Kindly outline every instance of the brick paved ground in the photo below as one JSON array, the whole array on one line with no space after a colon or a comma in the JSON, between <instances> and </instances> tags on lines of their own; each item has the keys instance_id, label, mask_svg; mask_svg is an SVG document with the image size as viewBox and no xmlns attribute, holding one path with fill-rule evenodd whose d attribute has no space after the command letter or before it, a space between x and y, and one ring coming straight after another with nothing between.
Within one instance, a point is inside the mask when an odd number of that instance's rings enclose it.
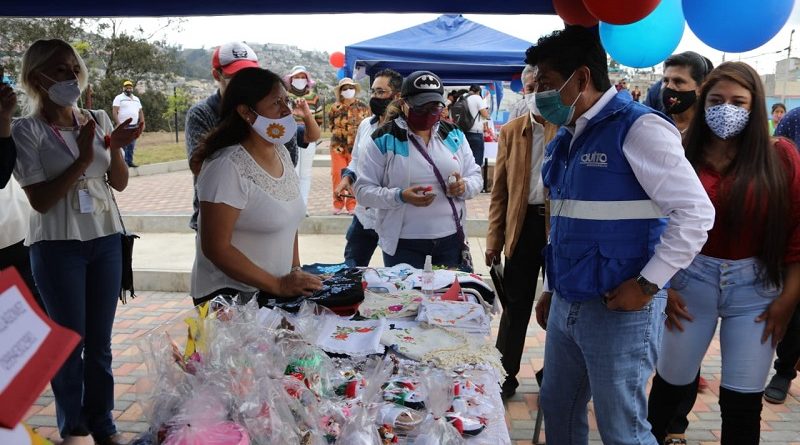
<instances>
[{"instance_id":1,"label":"brick paved ground","mask_svg":"<svg viewBox=\"0 0 800 445\"><path fill-rule=\"evenodd\" d=\"M192 213L193 186L191 174L188 170L184 171L148 176L132 177L126 190L117 194L118 203L124 214L141 215L183 215ZM324 216L332 214L332 187L329 167L314 167L313 172L312 188L309 197L309 214L313 216ZM489 194L481 194L468 202L468 217L474 219L484 219L488 218Z\"/></svg>"},{"instance_id":2,"label":"brick paved ground","mask_svg":"<svg viewBox=\"0 0 800 445\"><path fill-rule=\"evenodd\" d=\"M146 371L136 345L145 333L188 309L190 302L186 295L173 293L141 292L140 297L118 309L112 344L114 355L116 409L114 413L119 428L129 439L147 428L136 394L136 384ZM186 171L159 175L131 178L129 188L117 197L124 214L147 214L164 215L187 214L191 211L192 183L190 173ZM527 333L526 345L520 377L520 392L506 404L507 419L515 445L529 444L532 436L537 408L538 389L533 373L542 366L545 334L533 321ZM720 370L720 354L718 340L714 339L703 365L703 376L709 381L709 390L700 395L690 417L692 423L688 432L690 443L704 445L718 443L720 427L718 397ZM796 380L786 405L765 405L762 417L762 445L800 445L800 381ZM54 439L58 436L55 427L55 409L52 392L47 388L26 416L28 422L46 436ZM331 206L329 199L331 187L328 168L315 168L309 213L313 215L327 215ZM489 195L482 195L469 202L469 217L485 219L488 211ZM591 419L593 444L600 444L595 422Z\"/></svg>"}]
</instances>

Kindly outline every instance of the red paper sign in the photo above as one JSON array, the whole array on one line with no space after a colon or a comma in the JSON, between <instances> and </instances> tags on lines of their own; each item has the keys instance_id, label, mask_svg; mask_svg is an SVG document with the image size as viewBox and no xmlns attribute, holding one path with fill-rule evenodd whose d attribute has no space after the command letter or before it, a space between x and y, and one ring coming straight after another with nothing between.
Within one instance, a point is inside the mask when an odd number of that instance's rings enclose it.
<instances>
[{"instance_id":1,"label":"red paper sign","mask_svg":"<svg viewBox=\"0 0 800 445\"><path fill-rule=\"evenodd\" d=\"M465 301L462 293L460 284L457 277L454 280L454 282L448 290L441 296L441 300L446 301Z\"/></svg>"},{"instance_id":2,"label":"red paper sign","mask_svg":"<svg viewBox=\"0 0 800 445\"><path fill-rule=\"evenodd\" d=\"M12 429L21 421L26 412L80 341L80 335L56 324L41 310L18 272L12 268L0 271L0 427Z\"/></svg>"}]
</instances>

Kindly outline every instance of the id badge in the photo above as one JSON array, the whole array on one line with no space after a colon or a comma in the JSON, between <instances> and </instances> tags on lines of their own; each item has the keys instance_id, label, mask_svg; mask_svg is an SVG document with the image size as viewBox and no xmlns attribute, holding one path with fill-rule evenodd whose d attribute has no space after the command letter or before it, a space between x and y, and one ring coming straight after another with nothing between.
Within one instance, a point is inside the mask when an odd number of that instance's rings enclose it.
<instances>
[{"instance_id":1,"label":"id badge","mask_svg":"<svg viewBox=\"0 0 800 445\"><path fill-rule=\"evenodd\" d=\"M84 214L90 213L94 213L94 202L92 197L87 188L78 188L78 195L80 212Z\"/></svg>"}]
</instances>

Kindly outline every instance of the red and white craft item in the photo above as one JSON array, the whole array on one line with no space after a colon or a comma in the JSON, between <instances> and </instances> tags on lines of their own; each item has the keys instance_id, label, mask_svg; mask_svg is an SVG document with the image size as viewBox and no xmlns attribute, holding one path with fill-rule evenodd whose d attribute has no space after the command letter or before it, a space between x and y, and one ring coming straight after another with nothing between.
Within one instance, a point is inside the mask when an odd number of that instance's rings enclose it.
<instances>
[{"instance_id":1,"label":"red and white craft item","mask_svg":"<svg viewBox=\"0 0 800 445\"><path fill-rule=\"evenodd\" d=\"M0 272L0 427L11 429L15 428L49 382L80 341L80 336L75 332L55 324L38 305L18 272L13 267Z\"/></svg>"}]
</instances>

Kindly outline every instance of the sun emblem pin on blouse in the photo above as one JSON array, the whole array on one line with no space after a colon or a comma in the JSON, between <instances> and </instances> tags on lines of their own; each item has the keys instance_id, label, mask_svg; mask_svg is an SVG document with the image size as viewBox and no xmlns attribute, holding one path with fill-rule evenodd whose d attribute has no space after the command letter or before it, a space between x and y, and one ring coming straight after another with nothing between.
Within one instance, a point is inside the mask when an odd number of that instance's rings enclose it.
<instances>
[{"instance_id":1,"label":"sun emblem pin on blouse","mask_svg":"<svg viewBox=\"0 0 800 445\"><path fill-rule=\"evenodd\" d=\"M285 131L285 127L281 125L276 123L272 123L267 127L266 132L267 136L275 139L279 139L284 135Z\"/></svg>"}]
</instances>

